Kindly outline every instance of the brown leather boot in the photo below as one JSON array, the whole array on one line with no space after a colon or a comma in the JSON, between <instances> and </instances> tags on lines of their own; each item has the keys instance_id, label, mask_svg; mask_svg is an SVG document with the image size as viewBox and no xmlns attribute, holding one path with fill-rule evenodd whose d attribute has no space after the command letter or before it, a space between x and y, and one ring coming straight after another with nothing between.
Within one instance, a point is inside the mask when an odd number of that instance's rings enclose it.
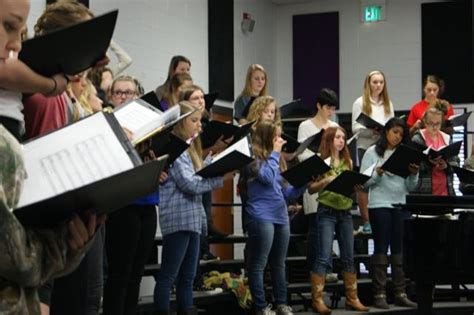
<instances>
[{"instance_id":1,"label":"brown leather boot","mask_svg":"<svg viewBox=\"0 0 474 315\"><path fill-rule=\"evenodd\" d=\"M364 312L368 312L369 308L363 305L360 301L358 297L357 290L357 281L355 273L344 272L343 275L345 290L346 301L345 308L348 310L354 310Z\"/></svg>"},{"instance_id":2,"label":"brown leather boot","mask_svg":"<svg viewBox=\"0 0 474 315\"><path fill-rule=\"evenodd\" d=\"M326 315L331 314L331 310L325 305L323 297L323 293L325 284L325 275L320 276L316 273L311 272L311 280L312 288L311 286L312 300L312 308L318 313Z\"/></svg>"},{"instance_id":3,"label":"brown leather boot","mask_svg":"<svg viewBox=\"0 0 474 315\"><path fill-rule=\"evenodd\" d=\"M405 290L406 286L406 279L404 274L403 265L402 255L392 255L391 258L392 276L392 280L394 287L394 305L400 306L416 308L417 304L408 298Z\"/></svg>"},{"instance_id":4,"label":"brown leather boot","mask_svg":"<svg viewBox=\"0 0 474 315\"><path fill-rule=\"evenodd\" d=\"M370 272L372 279L372 283L374 291L374 296L373 307L381 309L389 309L389 305L387 304L386 291L387 268L388 264L388 259L387 255L381 254L375 254L371 256L370 263Z\"/></svg>"}]
</instances>

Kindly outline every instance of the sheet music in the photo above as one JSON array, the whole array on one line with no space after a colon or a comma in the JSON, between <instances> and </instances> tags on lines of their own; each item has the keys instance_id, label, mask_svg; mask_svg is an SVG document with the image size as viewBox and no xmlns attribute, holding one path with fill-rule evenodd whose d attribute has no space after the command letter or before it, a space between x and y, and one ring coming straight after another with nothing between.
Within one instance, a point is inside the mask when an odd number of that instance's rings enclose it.
<instances>
[{"instance_id":1,"label":"sheet music","mask_svg":"<svg viewBox=\"0 0 474 315\"><path fill-rule=\"evenodd\" d=\"M116 117L122 127L126 128L132 132L132 142L135 143L151 132L161 127L166 124L179 118L180 112L179 106L173 106L166 111L162 112L141 100L137 99L114 111Z\"/></svg>"},{"instance_id":2,"label":"sheet music","mask_svg":"<svg viewBox=\"0 0 474 315\"><path fill-rule=\"evenodd\" d=\"M248 139L249 138L245 137L240 140L234 144L230 146L220 153L213 157L212 162L213 163L232 152L235 151L241 152L241 153L250 157L252 156L250 150Z\"/></svg>"},{"instance_id":3,"label":"sheet music","mask_svg":"<svg viewBox=\"0 0 474 315\"><path fill-rule=\"evenodd\" d=\"M130 158L106 119L103 113L97 113L72 125L66 127L50 134L28 143L23 146L25 165L28 177L25 181L23 190L18 207L24 206L75 189L134 167Z\"/></svg>"}]
</instances>

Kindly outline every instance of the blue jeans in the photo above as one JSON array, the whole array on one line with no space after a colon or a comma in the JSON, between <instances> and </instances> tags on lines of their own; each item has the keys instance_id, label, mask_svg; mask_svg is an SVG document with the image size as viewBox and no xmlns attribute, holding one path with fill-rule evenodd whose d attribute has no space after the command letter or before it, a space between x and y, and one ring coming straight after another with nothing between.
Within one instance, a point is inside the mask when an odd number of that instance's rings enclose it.
<instances>
[{"instance_id":1,"label":"blue jeans","mask_svg":"<svg viewBox=\"0 0 474 315\"><path fill-rule=\"evenodd\" d=\"M307 250L307 261L309 269L313 272L316 272L316 259L318 251L317 242L318 244L317 224L318 220L317 219L317 213L313 213L308 215L309 227L308 227ZM329 264L329 268L326 271L326 273L330 273L332 270L332 250Z\"/></svg>"},{"instance_id":2,"label":"blue jeans","mask_svg":"<svg viewBox=\"0 0 474 315\"><path fill-rule=\"evenodd\" d=\"M404 220L410 219L411 215L410 211L391 208L373 208L369 210L369 215L374 241L374 254L382 254L386 255L390 245L391 255L397 255L402 253L403 232L403 226Z\"/></svg>"},{"instance_id":3,"label":"blue jeans","mask_svg":"<svg viewBox=\"0 0 474 315\"><path fill-rule=\"evenodd\" d=\"M250 219L247 224L248 238L247 246L248 256L248 274L250 290L253 298L254 305L256 309L264 309L267 305L264 288L264 270L268 262L271 268L271 275L274 299L276 304L287 304L287 292L285 262L290 236L289 224L276 224Z\"/></svg>"},{"instance_id":4,"label":"blue jeans","mask_svg":"<svg viewBox=\"0 0 474 315\"><path fill-rule=\"evenodd\" d=\"M154 292L154 299L155 309L160 310L169 310L170 302L170 291L174 283L176 283L177 309L184 310L191 308L193 304L192 286L196 271L196 267L199 253L199 233L188 231L180 231L167 235L163 236L163 240L161 266L157 279Z\"/></svg>"},{"instance_id":5,"label":"blue jeans","mask_svg":"<svg viewBox=\"0 0 474 315\"><path fill-rule=\"evenodd\" d=\"M327 271L331 269L331 262L332 246L335 232L338 241L342 267L342 271L347 272L354 272L353 245L354 241L353 236L353 225L351 212L347 210L335 210L320 204L316 214L317 240L317 247L316 262L313 271L320 275L325 275Z\"/></svg>"}]
</instances>

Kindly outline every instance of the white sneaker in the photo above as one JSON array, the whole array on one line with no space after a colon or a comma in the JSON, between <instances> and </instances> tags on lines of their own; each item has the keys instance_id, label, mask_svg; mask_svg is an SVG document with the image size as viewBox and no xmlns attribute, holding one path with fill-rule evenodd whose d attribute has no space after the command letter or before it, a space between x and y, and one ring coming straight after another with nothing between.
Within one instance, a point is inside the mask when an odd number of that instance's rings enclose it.
<instances>
[{"instance_id":1,"label":"white sneaker","mask_svg":"<svg viewBox=\"0 0 474 315\"><path fill-rule=\"evenodd\" d=\"M280 304L279 306L278 304L275 311L276 315L292 315L294 314L291 307L285 304Z\"/></svg>"},{"instance_id":2,"label":"white sneaker","mask_svg":"<svg viewBox=\"0 0 474 315\"><path fill-rule=\"evenodd\" d=\"M255 314L258 315L276 315L276 314L272 309L272 304L268 304L265 308L261 310L257 310Z\"/></svg>"}]
</instances>

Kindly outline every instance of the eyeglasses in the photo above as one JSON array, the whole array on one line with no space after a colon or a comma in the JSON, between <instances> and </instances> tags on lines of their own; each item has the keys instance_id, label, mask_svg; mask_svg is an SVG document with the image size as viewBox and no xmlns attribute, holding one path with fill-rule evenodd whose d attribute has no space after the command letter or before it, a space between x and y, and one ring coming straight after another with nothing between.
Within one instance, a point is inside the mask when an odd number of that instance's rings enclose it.
<instances>
[{"instance_id":1,"label":"eyeglasses","mask_svg":"<svg viewBox=\"0 0 474 315\"><path fill-rule=\"evenodd\" d=\"M435 122L437 123L431 122L426 122L425 125L432 128L440 127L441 126L441 122Z\"/></svg>"},{"instance_id":2,"label":"eyeglasses","mask_svg":"<svg viewBox=\"0 0 474 315\"><path fill-rule=\"evenodd\" d=\"M134 96L136 93L135 91L131 90L122 91L120 90L115 90L117 91L113 91L112 94L115 97L121 97L122 95L126 95L128 97Z\"/></svg>"}]
</instances>

